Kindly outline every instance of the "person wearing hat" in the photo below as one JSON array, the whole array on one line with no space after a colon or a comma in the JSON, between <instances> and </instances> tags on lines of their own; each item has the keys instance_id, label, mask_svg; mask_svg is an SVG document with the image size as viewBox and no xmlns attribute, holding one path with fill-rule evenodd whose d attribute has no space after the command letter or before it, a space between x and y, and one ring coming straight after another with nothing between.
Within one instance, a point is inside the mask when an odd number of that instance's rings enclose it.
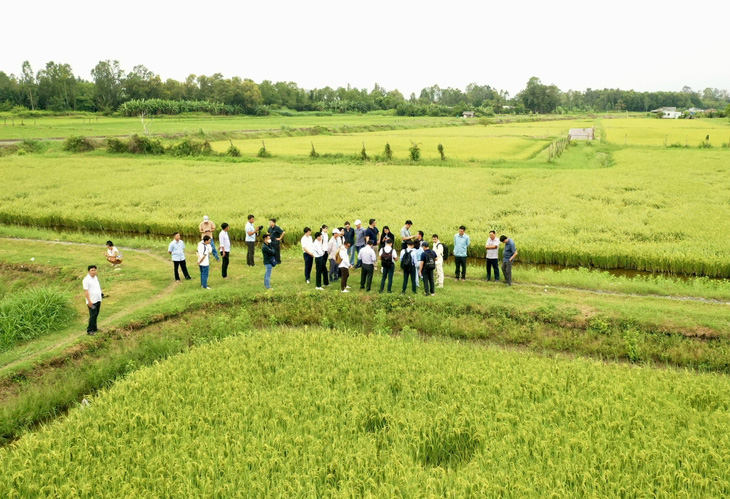
<instances>
[{"instance_id":1,"label":"person wearing hat","mask_svg":"<svg viewBox=\"0 0 730 499\"><path fill-rule=\"evenodd\" d=\"M362 269L360 285L360 290L364 289L368 292L370 291L377 257L373 247L376 242L374 239L369 239L366 245L362 250L360 254L360 258L362 262Z\"/></svg>"},{"instance_id":2,"label":"person wearing hat","mask_svg":"<svg viewBox=\"0 0 730 499\"><path fill-rule=\"evenodd\" d=\"M201 241L205 236L209 236L209 243L212 249L211 253L218 262L220 260L215 244L213 236L213 232L215 231L216 227L215 223L211 221L207 215L203 217L203 222L200 223L199 227L199 231L201 235Z\"/></svg>"},{"instance_id":3,"label":"person wearing hat","mask_svg":"<svg viewBox=\"0 0 730 499\"><path fill-rule=\"evenodd\" d=\"M360 257L360 253L365 246L365 235L366 229L363 228L361 220L355 220L355 253L357 253L357 263L354 268L361 268L362 262ZM354 259L350 261L354 264Z\"/></svg>"},{"instance_id":4,"label":"person wearing hat","mask_svg":"<svg viewBox=\"0 0 730 499\"><path fill-rule=\"evenodd\" d=\"M329 282L335 282L339 280L338 263L335 261L341 245L341 232L336 227L333 231L333 236L327 244L327 251L330 264L329 277Z\"/></svg>"},{"instance_id":5,"label":"person wearing hat","mask_svg":"<svg viewBox=\"0 0 730 499\"><path fill-rule=\"evenodd\" d=\"M435 291L434 278L433 274L436 267L437 254L432 250L431 250L428 242L424 241L421 245L423 250L420 257L419 268L419 273L423 283L424 293L427 296L435 296Z\"/></svg>"}]
</instances>

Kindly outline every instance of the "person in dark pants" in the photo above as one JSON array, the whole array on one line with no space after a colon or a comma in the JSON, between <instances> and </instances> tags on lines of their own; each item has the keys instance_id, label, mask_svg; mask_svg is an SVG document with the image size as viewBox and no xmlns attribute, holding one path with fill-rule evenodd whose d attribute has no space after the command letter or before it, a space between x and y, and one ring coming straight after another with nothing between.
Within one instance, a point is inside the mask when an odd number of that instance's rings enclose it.
<instances>
[{"instance_id":1,"label":"person in dark pants","mask_svg":"<svg viewBox=\"0 0 730 499\"><path fill-rule=\"evenodd\" d=\"M360 285L360 290L364 289L368 292L371 290L372 280L377 257L373 248L377 241L374 239L369 239L366 244L361 253L362 269Z\"/></svg>"},{"instance_id":2,"label":"person in dark pants","mask_svg":"<svg viewBox=\"0 0 730 499\"><path fill-rule=\"evenodd\" d=\"M435 286L433 273L436 268L436 262L437 256L435 252L429 248L429 243L424 241L422 244L423 251L420 258L419 267L419 272L423 283L424 293L427 296L435 296Z\"/></svg>"},{"instance_id":3,"label":"person in dark pants","mask_svg":"<svg viewBox=\"0 0 730 499\"><path fill-rule=\"evenodd\" d=\"M186 280L191 280L191 279L186 266L186 261L184 252L185 244L181 239L180 233L176 232L173 236L174 238L168 247L168 253L171 255L174 266L174 277L176 282L180 283L181 281L179 271L178 269L181 269Z\"/></svg>"},{"instance_id":4,"label":"person in dark pants","mask_svg":"<svg viewBox=\"0 0 730 499\"><path fill-rule=\"evenodd\" d=\"M94 335L98 332L97 325L97 321L103 296L100 284L97 277L97 268L94 264L87 267L88 275L83 279L82 284L85 296L86 304L89 310L89 319L87 329L87 335Z\"/></svg>"},{"instance_id":5,"label":"person in dark pants","mask_svg":"<svg viewBox=\"0 0 730 499\"><path fill-rule=\"evenodd\" d=\"M487 281L491 280L492 269L494 270L495 280L497 283L500 279L499 264L498 252L499 248L499 241L496 236L496 232L492 229L489 233L489 237L485 245L486 251Z\"/></svg>"},{"instance_id":6,"label":"person in dark pants","mask_svg":"<svg viewBox=\"0 0 730 499\"><path fill-rule=\"evenodd\" d=\"M355 242L356 238L355 233L355 229L352 228L349 221L346 221L344 225L344 229L342 232L343 241L351 243L350 244L348 251L349 258L351 265L355 265L355 256L356 258L355 249Z\"/></svg>"},{"instance_id":7,"label":"person in dark pants","mask_svg":"<svg viewBox=\"0 0 730 499\"><path fill-rule=\"evenodd\" d=\"M361 268L362 264L359 254L365 246L365 235L366 229L363 228L360 220L359 219L355 221L356 228L355 229L355 240L356 256L357 260L355 268ZM351 264L353 261L351 258Z\"/></svg>"},{"instance_id":8,"label":"person in dark pants","mask_svg":"<svg viewBox=\"0 0 730 499\"><path fill-rule=\"evenodd\" d=\"M313 246L314 242L311 235L311 230L308 226L303 229L304 234L301 240L301 245L303 253L304 265L304 273L306 284L310 283L311 272L314 260Z\"/></svg>"},{"instance_id":9,"label":"person in dark pants","mask_svg":"<svg viewBox=\"0 0 730 499\"><path fill-rule=\"evenodd\" d=\"M255 247L256 239L260 231L264 227L260 226L258 228L254 226L255 218L253 214L248 214L248 221L245 227L245 240L247 247L247 266L254 266L254 261Z\"/></svg>"},{"instance_id":10,"label":"person in dark pants","mask_svg":"<svg viewBox=\"0 0 730 499\"><path fill-rule=\"evenodd\" d=\"M349 270L352 266L349 260L349 249L351 245L349 241L345 241L341 246L338 251L339 259L340 259L339 268L341 279L341 292L345 293L349 292L350 286L346 285L349 277Z\"/></svg>"},{"instance_id":11,"label":"person in dark pants","mask_svg":"<svg viewBox=\"0 0 730 499\"><path fill-rule=\"evenodd\" d=\"M417 263L416 250L414 249L415 243L414 239L408 240L406 249L402 250L400 254L401 267L404 272L404 276L402 290L402 294L405 294L408 284L409 279L412 285L412 290L414 294L417 292L416 285L416 265Z\"/></svg>"},{"instance_id":12,"label":"person in dark pants","mask_svg":"<svg viewBox=\"0 0 730 499\"><path fill-rule=\"evenodd\" d=\"M324 280L324 287L329 286L329 283L326 265L327 255L323 242L322 233L317 231L315 234L315 239L313 245L313 252L316 270L316 290L323 290L322 284L322 280Z\"/></svg>"},{"instance_id":13,"label":"person in dark pants","mask_svg":"<svg viewBox=\"0 0 730 499\"><path fill-rule=\"evenodd\" d=\"M382 275L380 287L380 294L384 291L386 280L388 284L387 292L392 293L392 284L396 263L398 259L398 255L391 242L387 242L383 248L379 252L383 274Z\"/></svg>"},{"instance_id":14,"label":"person in dark pants","mask_svg":"<svg viewBox=\"0 0 730 499\"><path fill-rule=\"evenodd\" d=\"M500 240L504 245L502 267L505 283L506 285L511 286L512 284L512 264L517 255L517 252L515 244L513 240L504 235L500 235Z\"/></svg>"},{"instance_id":15,"label":"person in dark pants","mask_svg":"<svg viewBox=\"0 0 730 499\"><path fill-rule=\"evenodd\" d=\"M229 224L223 223L221 226L221 230L219 234L220 252L222 259L222 278L226 279L229 265L229 260L231 249L231 245L229 235L228 233L229 229Z\"/></svg>"},{"instance_id":16,"label":"person in dark pants","mask_svg":"<svg viewBox=\"0 0 730 499\"><path fill-rule=\"evenodd\" d=\"M470 244L470 240L469 236L465 234L466 227L462 224L454 238L454 252L453 250L456 270L455 275L457 282L460 278L465 281L467 252ZM459 275L461 270L461 276Z\"/></svg>"},{"instance_id":17,"label":"person in dark pants","mask_svg":"<svg viewBox=\"0 0 730 499\"><path fill-rule=\"evenodd\" d=\"M269 223L270 225L268 232L271 237L271 245L275 251L277 263L281 263L280 248L280 244L283 238L285 231L280 228L276 223L276 218L271 218Z\"/></svg>"}]
</instances>

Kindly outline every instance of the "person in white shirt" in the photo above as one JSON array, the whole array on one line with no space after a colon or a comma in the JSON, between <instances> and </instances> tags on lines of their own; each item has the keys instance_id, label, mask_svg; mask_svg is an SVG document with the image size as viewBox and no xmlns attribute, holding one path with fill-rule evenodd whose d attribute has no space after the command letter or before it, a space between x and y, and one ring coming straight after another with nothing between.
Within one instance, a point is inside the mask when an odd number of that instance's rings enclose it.
<instances>
[{"instance_id":1,"label":"person in white shirt","mask_svg":"<svg viewBox=\"0 0 730 499\"><path fill-rule=\"evenodd\" d=\"M443 265L444 261L443 260L444 250L443 243L441 243L437 234L433 234L432 237L433 246L432 250L437 254L436 263L436 267L435 271L436 277L436 283L438 288L443 288L444 278Z\"/></svg>"},{"instance_id":2,"label":"person in white shirt","mask_svg":"<svg viewBox=\"0 0 730 499\"><path fill-rule=\"evenodd\" d=\"M209 273L209 268L210 262L209 257L212 251L210 243L211 237L206 235L198 245L197 252L198 263L200 271L201 281L201 287L204 289L212 289L207 284Z\"/></svg>"},{"instance_id":3,"label":"person in white shirt","mask_svg":"<svg viewBox=\"0 0 730 499\"><path fill-rule=\"evenodd\" d=\"M387 278L388 284L387 292L392 293L392 284L396 263L398 260L397 252L395 251L391 242L386 242L385 246L380 249L379 253L383 275L381 276L380 293L383 293Z\"/></svg>"},{"instance_id":4,"label":"person in white shirt","mask_svg":"<svg viewBox=\"0 0 730 499\"><path fill-rule=\"evenodd\" d=\"M494 268L495 282L499 282L500 278L499 263L499 241L496 236L496 232L492 229L489 233L489 237L485 245L486 251L487 281L491 281L491 272Z\"/></svg>"},{"instance_id":5,"label":"person in white shirt","mask_svg":"<svg viewBox=\"0 0 730 499\"><path fill-rule=\"evenodd\" d=\"M340 232L336 227L333 231L333 236L327 245L327 249L328 257L330 264L329 278L330 282L335 282L339 280L338 265L336 261L336 256L339 251L341 243L340 242Z\"/></svg>"},{"instance_id":6,"label":"person in white shirt","mask_svg":"<svg viewBox=\"0 0 730 499\"><path fill-rule=\"evenodd\" d=\"M103 295L99 281L97 277L97 266L91 265L87 268L88 272L87 276L83 279L82 284L85 296L86 304L89 310L89 319L87 329L87 335L94 335L98 332L97 325L97 320L100 310L101 303Z\"/></svg>"},{"instance_id":7,"label":"person in white shirt","mask_svg":"<svg viewBox=\"0 0 730 499\"><path fill-rule=\"evenodd\" d=\"M322 284L322 280L324 280L324 286L329 286L329 283L326 266L326 249L323 243L323 236L321 232L315 232L315 239L313 245L313 253L315 261L316 273L316 290L323 290Z\"/></svg>"},{"instance_id":8,"label":"person in white shirt","mask_svg":"<svg viewBox=\"0 0 730 499\"><path fill-rule=\"evenodd\" d=\"M168 253L172 256L172 260L174 265L174 276L177 283L181 282L178 268L181 269L186 280L192 280L187 269L185 256L184 252L185 248L185 243L181 239L180 232L175 232L173 241L168 245Z\"/></svg>"},{"instance_id":9,"label":"person in white shirt","mask_svg":"<svg viewBox=\"0 0 730 499\"><path fill-rule=\"evenodd\" d=\"M405 294L408 284L409 279L412 284L412 290L414 294L417 293L416 284L416 268L417 260L416 251L414 247L416 242L412 239L407 242L407 248L401 251L400 256L401 265L404 272L404 277L402 289L402 294ZM404 266L407 260L409 260L408 264ZM407 252L408 257L405 256Z\"/></svg>"},{"instance_id":10,"label":"person in white shirt","mask_svg":"<svg viewBox=\"0 0 730 499\"><path fill-rule=\"evenodd\" d=\"M321 227L320 231L322 235L322 243L325 250L327 249L329 241L328 228L327 224L326 226L324 223Z\"/></svg>"},{"instance_id":11,"label":"person in white shirt","mask_svg":"<svg viewBox=\"0 0 730 499\"><path fill-rule=\"evenodd\" d=\"M377 256L373 248L373 247L376 242L372 237L367 242L360 254L360 258L362 262L362 268L360 284L360 290L366 289L368 293L371 289L372 280L377 260Z\"/></svg>"},{"instance_id":12,"label":"person in white shirt","mask_svg":"<svg viewBox=\"0 0 730 499\"><path fill-rule=\"evenodd\" d=\"M110 240L106 242L107 250L104 254L107 260L115 270L121 269L116 266L122 264L122 254L114 245Z\"/></svg>"},{"instance_id":13,"label":"person in white shirt","mask_svg":"<svg viewBox=\"0 0 730 499\"><path fill-rule=\"evenodd\" d=\"M247 247L247 266L254 266L254 259L255 245L256 239L263 226L255 227L254 224L255 218L253 214L248 214L248 221L245 227L245 240Z\"/></svg>"},{"instance_id":14,"label":"person in white shirt","mask_svg":"<svg viewBox=\"0 0 730 499\"><path fill-rule=\"evenodd\" d=\"M225 280L227 277L227 272L229 264L229 258L231 250L231 245L229 235L228 233L229 229L229 224L225 223L221 223L221 230L219 234L220 252L222 259L222 276Z\"/></svg>"},{"instance_id":15,"label":"person in white shirt","mask_svg":"<svg viewBox=\"0 0 730 499\"><path fill-rule=\"evenodd\" d=\"M347 282L349 277L349 270L352 266L350 262L349 253L349 249L351 245L350 241L345 241L340 247L338 251L338 255L341 262L338 264L341 277L341 292L345 293L349 291L350 286L347 286Z\"/></svg>"},{"instance_id":16,"label":"person in white shirt","mask_svg":"<svg viewBox=\"0 0 730 499\"><path fill-rule=\"evenodd\" d=\"M304 263L304 273L306 284L310 283L311 272L314 261L313 244L314 244L311 233L311 229L308 227L304 227L304 234L300 241L303 253Z\"/></svg>"}]
</instances>

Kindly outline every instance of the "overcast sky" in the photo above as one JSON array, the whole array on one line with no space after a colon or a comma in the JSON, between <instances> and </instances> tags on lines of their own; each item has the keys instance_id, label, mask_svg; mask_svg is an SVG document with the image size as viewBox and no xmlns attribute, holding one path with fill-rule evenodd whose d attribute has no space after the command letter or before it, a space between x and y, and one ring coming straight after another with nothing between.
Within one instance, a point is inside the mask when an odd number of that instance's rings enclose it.
<instances>
[{"instance_id":1,"label":"overcast sky","mask_svg":"<svg viewBox=\"0 0 730 499\"><path fill-rule=\"evenodd\" d=\"M124 2L73 0L66 2L41 0L30 3L4 1L0 56L0 71L19 74L22 62L28 59L36 72L49 61L70 64L76 75L91 80L90 71L100 59L118 60L125 71L140 63L164 78L184 79L189 74L240 76L255 80L293 81L305 88L351 85L371 89L376 82L388 90L399 89L406 97L431 84L463 88L472 81L508 91L513 95L523 88L530 76L538 76L545 84L555 83L561 90L611 87L640 90L680 90L685 84L698 91L710 86L730 90L729 38L730 0L678 3L662 1L559 2L539 1L473 1L455 0L439 2L391 0L349 1L211 1L183 2L128 0Z\"/></svg>"}]
</instances>

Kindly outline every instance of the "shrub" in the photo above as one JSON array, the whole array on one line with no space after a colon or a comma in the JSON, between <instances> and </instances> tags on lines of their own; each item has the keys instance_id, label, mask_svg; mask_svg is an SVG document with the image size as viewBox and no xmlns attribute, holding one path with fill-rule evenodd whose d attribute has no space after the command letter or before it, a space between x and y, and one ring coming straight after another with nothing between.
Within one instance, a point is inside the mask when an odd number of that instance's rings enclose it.
<instances>
[{"instance_id":1,"label":"shrub","mask_svg":"<svg viewBox=\"0 0 730 499\"><path fill-rule=\"evenodd\" d=\"M0 302L0 352L8 349L19 343L27 341L65 327L75 315L74 310L68 297L56 289L48 288L35 288L21 293Z\"/></svg>"},{"instance_id":2,"label":"shrub","mask_svg":"<svg viewBox=\"0 0 730 499\"><path fill-rule=\"evenodd\" d=\"M360 154L360 158L362 161L366 161L369 160L369 156L367 154L364 142L363 141L363 146Z\"/></svg>"},{"instance_id":3,"label":"shrub","mask_svg":"<svg viewBox=\"0 0 730 499\"><path fill-rule=\"evenodd\" d=\"M19 151L22 151L26 153L41 153L44 149L44 144L38 140L24 139L19 145Z\"/></svg>"},{"instance_id":4,"label":"shrub","mask_svg":"<svg viewBox=\"0 0 730 499\"><path fill-rule=\"evenodd\" d=\"M444 148L442 144L438 144L437 148L440 155L440 157L442 161L447 159L446 158L444 152Z\"/></svg>"},{"instance_id":5,"label":"shrub","mask_svg":"<svg viewBox=\"0 0 730 499\"><path fill-rule=\"evenodd\" d=\"M420 149L417 143L412 142L412 146L409 149L411 161L419 161L420 157Z\"/></svg>"},{"instance_id":6,"label":"shrub","mask_svg":"<svg viewBox=\"0 0 730 499\"><path fill-rule=\"evenodd\" d=\"M313 142L311 142L312 147L310 153L310 157L315 159L319 157L319 153L316 152Z\"/></svg>"},{"instance_id":7,"label":"shrub","mask_svg":"<svg viewBox=\"0 0 730 499\"><path fill-rule=\"evenodd\" d=\"M187 138L186 137L183 141L175 145L169 147L167 151L171 155L180 157L189 156L201 156L210 155L212 151L210 144L207 140L202 142Z\"/></svg>"},{"instance_id":8,"label":"shrub","mask_svg":"<svg viewBox=\"0 0 730 499\"><path fill-rule=\"evenodd\" d=\"M384 150L385 159L389 161L392 160L392 151L391 147L389 143L386 143Z\"/></svg>"},{"instance_id":9,"label":"shrub","mask_svg":"<svg viewBox=\"0 0 730 499\"><path fill-rule=\"evenodd\" d=\"M119 154L128 153L128 148L127 143L121 140L116 138L111 137L106 139L106 145L108 153Z\"/></svg>"},{"instance_id":10,"label":"shrub","mask_svg":"<svg viewBox=\"0 0 730 499\"><path fill-rule=\"evenodd\" d=\"M157 155L164 154L165 150L164 147L158 139L152 139L148 137L135 134L130 139L128 145L128 152L135 154L148 154Z\"/></svg>"},{"instance_id":11,"label":"shrub","mask_svg":"<svg viewBox=\"0 0 730 499\"><path fill-rule=\"evenodd\" d=\"M258 157L263 158L270 158L271 154L267 151L264 140L263 142L262 140L262 148L260 148L257 154Z\"/></svg>"},{"instance_id":12,"label":"shrub","mask_svg":"<svg viewBox=\"0 0 730 499\"><path fill-rule=\"evenodd\" d=\"M241 157L241 154L240 149L235 146L231 141L228 149L226 153L227 156L234 157Z\"/></svg>"},{"instance_id":13,"label":"shrub","mask_svg":"<svg viewBox=\"0 0 730 499\"><path fill-rule=\"evenodd\" d=\"M81 136L70 136L63 142L63 150L66 151L79 153L80 152L86 152L91 151L95 149L93 142L85 137Z\"/></svg>"}]
</instances>

